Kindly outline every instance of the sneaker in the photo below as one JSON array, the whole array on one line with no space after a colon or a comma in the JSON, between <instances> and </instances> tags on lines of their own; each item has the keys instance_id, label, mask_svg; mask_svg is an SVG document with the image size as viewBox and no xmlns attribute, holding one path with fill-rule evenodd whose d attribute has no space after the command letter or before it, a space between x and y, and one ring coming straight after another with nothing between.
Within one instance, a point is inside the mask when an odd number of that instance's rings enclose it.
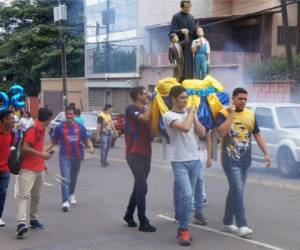
<instances>
[{"instance_id":1,"label":"sneaker","mask_svg":"<svg viewBox=\"0 0 300 250\"><path fill-rule=\"evenodd\" d=\"M184 246L190 246L192 240L190 236L189 231L188 229L182 229L178 231L177 239L179 244L179 245Z\"/></svg>"},{"instance_id":2,"label":"sneaker","mask_svg":"<svg viewBox=\"0 0 300 250\"><path fill-rule=\"evenodd\" d=\"M23 235L28 232L29 229L28 228L26 224L25 223L22 223L18 224L17 228L16 237L19 238L23 238Z\"/></svg>"},{"instance_id":3,"label":"sneaker","mask_svg":"<svg viewBox=\"0 0 300 250\"><path fill-rule=\"evenodd\" d=\"M144 222L146 223L141 223L139 227L139 231L146 232L156 232L156 228L149 223L150 222Z\"/></svg>"},{"instance_id":4,"label":"sneaker","mask_svg":"<svg viewBox=\"0 0 300 250\"><path fill-rule=\"evenodd\" d=\"M104 167L108 167L109 165L109 163L108 162L105 162L101 163L101 166Z\"/></svg>"},{"instance_id":5,"label":"sneaker","mask_svg":"<svg viewBox=\"0 0 300 250\"><path fill-rule=\"evenodd\" d=\"M243 237L249 236L250 235L254 233L255 232L251 229L247 227L240 227L238 231L238 236Z\"/></svg>"},{"instance_id":6,"label":"sneaker","mask_svg":"<svg viewBox=\"0 0 300 250\"><path fill-rule=\"evenodd\" d=\"M233 225L223 225L223 230L221 231L229 233L236 234L238 233L239 229L236 225L232 224Z\"/></svg>"},{"instance_id":7,"label":"sneaker","mask_svg":"<svg viewBox=\"0 0 300 250\"><path fill-rule=\"evenodd\" d=\"M137 223L134 221L133 217L130 217L125 215L123 218L127 223L128 225L128 227L137 227Z\"/></svg>"},{"instance_id":8,"label":"sneaker","mask_svg":"<svg viewBox=\"0 0 300 250\"><path fill-rule=\"evenodd\" d=\"M0 227L4 227L6 224L2 219L1 217L0 219Z\"/></svg>"},{"instance_id":9,"label":"sneaker","mask_svg":"<svg viewBox=\"0 0 300 250\"><path fill-rule=\"evenodd\" d=\"M36 219L37 220L31 220L30 223L31 228L36 229L42 230L45 229L45 226Z\"/></svg>"},{"instance_id":10,"label":"sneaker","mask_svg":"<svg viewBox=\"0 0 300 250\"><path fill-rule=\"evenodd\" d=\"M196 224L203 225L207 225L207 221L205 217L204 217L202 213L195 213L194 219Z\"/></svg>"},{"instance_id":11,"label":"sneaker","mask_svg":"<svg viewBox=\"0 0 300 250\"><path fill-rule=\"evenodd\" d=\"M71 204L76 204L77 202L74 194L72 194L71 196L70 194L69 200Z\"/></svg>"},{"instance_id":12,"label":"sneaker","mask_svg":"<svg viewBox=\"0 0 300 250\"><path fill-rule=\"evenodd\" d=\"M203 199L203 201L202 205L205 206L209 203L208 202L207 199Z\"/></svg>"},{"instance_id":13,"label":"sneaker","mask_svg":"<svg viewBox=\"0 0 300 250\"><path fill-rule=\"evenodd\" d=\"M70 211L70 204L67 200L67 202L65 202L62 204L62 208L63 212L66 212Z\"/></svg>"}]
</instances>

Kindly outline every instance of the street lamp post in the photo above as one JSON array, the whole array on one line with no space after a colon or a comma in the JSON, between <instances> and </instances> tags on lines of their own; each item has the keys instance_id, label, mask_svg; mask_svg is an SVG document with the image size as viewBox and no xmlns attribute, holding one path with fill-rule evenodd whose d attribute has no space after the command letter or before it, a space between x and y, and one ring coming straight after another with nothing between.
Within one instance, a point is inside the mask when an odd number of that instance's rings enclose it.
<instances>
[{"instance_id":1,"label":"street lamp post","mask_svg":"<svg viewBox=\"0 0 300 250\"><path fill-rule=\"evenodd\" d=\"M67 106L68 101L67 100L67 75L66 62L65 43L65 37L63 27L63 21L67 20L67 9L66 5L61 3L61 1L59 1L59 3L58 7L54 7L54 22L59 22L60 28L60 38L61 58L61 67L62 75L63 95L63 101L62 99L63 108Z\"/></svg>"}]
</instances>

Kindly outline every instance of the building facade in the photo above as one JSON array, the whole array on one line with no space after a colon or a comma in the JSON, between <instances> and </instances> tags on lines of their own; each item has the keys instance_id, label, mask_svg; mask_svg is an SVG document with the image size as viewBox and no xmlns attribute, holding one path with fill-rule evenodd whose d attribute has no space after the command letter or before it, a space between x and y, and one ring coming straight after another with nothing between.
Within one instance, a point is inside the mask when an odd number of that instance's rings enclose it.
<instances>
[{"instance_id":1,"label":"building facade","mask_svg":"<svg viewBox=\"0 0 300 250\"><path fill-rule=\"evenodd\" d=\"M173 75L169 64L167 55L169 43L168 35L172 16L180 9L180 1L175 0L157 1L135 0L85 0L85 33L86 49L85 70L86 86L88 94L89 109L101 109L105 103L112 103L116 111L123 112L125 107L130 102L129 92L132 87L143 85L153 90L158 80ZM262 61L274 56L281 57L285 55L284 36L288 36L291 41L294 54L296 50L299 3L287 5L289 18L289 34L283 34L280 1L276 0L263 1L259 0L236 0L212 1L192 1L192 13L195 17L199 25L203 26L207 37L211 45L211 73L223 83L229 91L244 82L244 66L249 63Z\"/></svg>"}]
</instances>

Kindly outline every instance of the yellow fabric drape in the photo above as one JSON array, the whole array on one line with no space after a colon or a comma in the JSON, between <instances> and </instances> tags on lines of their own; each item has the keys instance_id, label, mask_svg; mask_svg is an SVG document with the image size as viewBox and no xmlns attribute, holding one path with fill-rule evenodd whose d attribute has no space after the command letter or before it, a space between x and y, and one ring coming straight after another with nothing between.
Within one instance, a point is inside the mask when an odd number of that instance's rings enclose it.
<instances>
[{"instance_id":1,"label":"yellow fabric drape","mask_svg":"<svg viewBox=\"0 0 300 250\"><path fill-rule=\"evenodd\" d=\"M156 95L152 102L151 108L152 110L152 122L151 127L153 135L159 134L159 122L160 116L169 111L169 110L164 101L162 97L168 96L170 90L173 86L182 85L174 78L164 78L158 82L156 88L155 87ZM189 94L187 106L188 107L194 106L198 109L200 107L201 99L197 92L200 90L205 89L212 87L216 89L216 92L224 92L224 87L220 82L210 75L208 75L202 80L192 79L183 81L182 86L188 90L195 91L194 95ZM211 94L207 96L207 100L213 115L214 120L218 113L223 107L216 94Z\"/></svg>"},{"instance_id":2,"label":"yellow fabric drape","mask_svg":"<svg viewBox=\"0 0 300 250\"><path fill-rule=\"evenodd\" d=\"M159 133L159 122L160 116L169 111L169 110L165 103L163 99L164 96L168 96L170 90L173 86L180 85L175 78L166 78L159 81L155 89L156 93L156 95L153 100L152 103L151 107L152 111L151 128L153 136L154 135L158 135Z\"/></svg>"}]
</instances>

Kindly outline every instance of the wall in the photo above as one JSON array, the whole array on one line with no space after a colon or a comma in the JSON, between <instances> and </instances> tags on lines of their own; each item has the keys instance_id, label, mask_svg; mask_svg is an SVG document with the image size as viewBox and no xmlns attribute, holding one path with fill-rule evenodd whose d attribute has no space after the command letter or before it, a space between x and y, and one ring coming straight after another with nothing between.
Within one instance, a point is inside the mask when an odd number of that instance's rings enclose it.
<instances>
[{"instance_id":1,"label":"wall","mask_svg":"<svg viewBox=\"0 0 300 250\"><path fill-rule=\"evenodd\" d=\"M280 0L271 0L267 1L257 0L233 0L232 16L233 15L242 15L259 11L270 8L280 5Z\"/></svg>"},{"instance_id":2,"label":"wall","mask_svg":"<svg viewBox=\"0 0 300 250\"><path fill-rule=\"evenodd\" d=\"M84 111L88 111L88 93L86 88L85 87L85 78L67 78L67 93L68 103L73 102ZM62 79L60 78L45 78L41 79L41 105L44 106L48 104L44 102L44 92L49 91L58 92L62 92Z\"/></svg>"},{"instance_id":3,"label":"wall","mask_svg":"<svg viewBox=\"0 0 300 250\"><path fill-rule=\"evenodd\" d=\"M294 102L299 103L300 87L293 82L289 81L257 81L252 83L246 83L245 86L249 93L249 102L275 102L279 103L284 102Z\"/></svg>"}]
</instances>

